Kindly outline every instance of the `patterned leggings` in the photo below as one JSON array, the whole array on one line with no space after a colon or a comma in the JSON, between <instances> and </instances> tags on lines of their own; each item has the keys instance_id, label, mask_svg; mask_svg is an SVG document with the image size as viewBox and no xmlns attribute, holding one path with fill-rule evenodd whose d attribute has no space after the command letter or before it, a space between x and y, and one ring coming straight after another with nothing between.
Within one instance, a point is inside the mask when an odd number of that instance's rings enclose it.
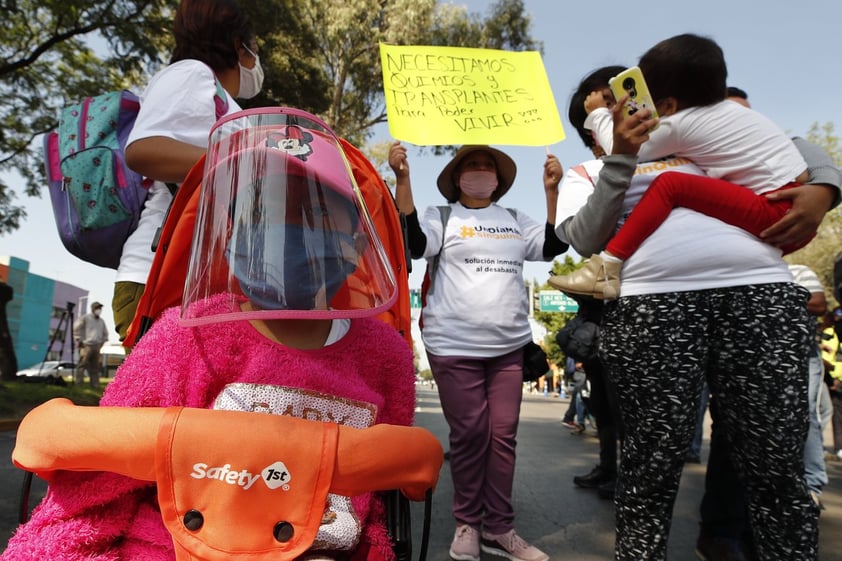
<instances>
[{"instance_id":1,"label":"patterned leggings","mask_svg":"<svg viewBox=\"0 0 842 561\"><path fill-rule=\"evenodd\" d=\"M754 540L760 561L816 561L818 552L818 508L809 495L804 480L803 449L808 427L807 385L808 381L808 354L813 338L805 305L808 293L796 284L780 283L686 292L625 297L606 305L602 329L601 353L616 388L626 434L622 454L616 501L616 561L665 561L672 511L686 454L694 431L702 383L706 378L712 392L718 394L721 409L721 427L732 451L734 464L746 491Z\"/></svg>"}]
</instances>

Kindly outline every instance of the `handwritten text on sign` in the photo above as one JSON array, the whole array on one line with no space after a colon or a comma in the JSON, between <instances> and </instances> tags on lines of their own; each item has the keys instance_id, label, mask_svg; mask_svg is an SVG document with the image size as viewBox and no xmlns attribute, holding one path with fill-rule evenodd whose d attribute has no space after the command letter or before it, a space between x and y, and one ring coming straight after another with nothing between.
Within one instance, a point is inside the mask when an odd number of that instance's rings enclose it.
<instances>
[{"instance_id":1,"label":"handwritten text on sign","mask_svg":"<svg viewBox=\"0 0 842 561\"><path fill-rule=\"evenodd\" d=\"M380 43L386 105L390 132L394 138L420 145L475 144L548 145L564 140L564 132L540 54L535 51L517 52L456 47L398 46Z\"/></svg>"}]
</instances>

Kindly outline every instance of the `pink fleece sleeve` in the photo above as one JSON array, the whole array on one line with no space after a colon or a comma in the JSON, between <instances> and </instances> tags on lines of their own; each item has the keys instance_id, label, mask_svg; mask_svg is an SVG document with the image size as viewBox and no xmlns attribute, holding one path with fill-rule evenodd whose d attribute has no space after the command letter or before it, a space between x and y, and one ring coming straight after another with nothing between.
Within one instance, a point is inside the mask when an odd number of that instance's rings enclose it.
<instances>
[{"instance_id":1,"label":"pink fleece sleeve","mask_svg":"<svg viewBox=\"0 0 842 561\"><path fill-rule=\"evenodd\" d=\"M44 499L34 510L31 519L16 530L0 560L9 561L40 559L60 559L68 561L97 560L113 560L116 549L124 549L142 553L145 561L172 560L172 542L155 507L155 487L152 483L105 472L91 472L83 473L60 471L55 473ZM128 356L104 394L101 404L118 406L167 405L182 391L170 383L170 373L179 360L168 360L177 355L172 345L178 345L177 336L172 332L172 318L167 322L161 319Z\"/></svg>"},{"instance_id":2,"label":"pink fleece sleeve","mask_svg":"<svg viewBox=\"0 0 842 561\"><path fill-rule=\"evenodd\" d=\"M391 327L377 320L371 320L372 325L366 327L367 334L371 337L368 344L361 345L364 354L359 360L368 361L367 369L370 374L368 382L383 396L384 403L376 422L401 425L411 425L414 419L415 399L413 355L405 340Z\"/></svg>"}]
</instances>

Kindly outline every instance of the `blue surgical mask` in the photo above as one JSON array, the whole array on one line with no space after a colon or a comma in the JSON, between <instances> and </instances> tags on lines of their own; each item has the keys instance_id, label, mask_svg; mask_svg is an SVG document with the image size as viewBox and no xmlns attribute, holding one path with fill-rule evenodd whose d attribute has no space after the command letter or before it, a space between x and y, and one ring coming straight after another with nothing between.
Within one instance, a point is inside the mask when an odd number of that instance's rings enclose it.
<instances>
[{"instance_id":1,"label":"blue surgical mask","mask_svg":"<svg viewBox=\"0 0 842 561\"><path fill-rule=\"evenodd\" d=\"M246 297L262 309L315 310L317 295L324 288L326 302L330 301L346 280L356 269L356 263L347 260L341 244L354 242L350 235L330 231L306 228L300 225L277 224L255 226L253 234L237 231L233 251L230 242L226 254L232 271Z\"/></svg>"}]
</instances>

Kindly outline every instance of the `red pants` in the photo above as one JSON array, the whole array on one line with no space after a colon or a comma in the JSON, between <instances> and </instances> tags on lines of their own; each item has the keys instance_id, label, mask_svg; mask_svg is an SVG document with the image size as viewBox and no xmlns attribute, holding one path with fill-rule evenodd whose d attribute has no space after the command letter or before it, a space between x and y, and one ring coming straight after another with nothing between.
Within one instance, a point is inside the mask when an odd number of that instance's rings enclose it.
<instances>
[{"instance_id":1,"label":"red pants","mask_svg":"<svg viewBox=\"0 0 842 561\"><path fill-rule=\"evenodd\" d=\"M783 217L792 207L792 200L770 201L765 195L759 195L747 188L720 179L677 172L665 172L658 176L651 184L624 224L606 247L607 252L624 260L629 258L639 247L666 219L674 207L683 207L699 212L740 228L756 236ZM801 243L782 247L783 253L790 253L806 245L810 240ZM797 182L780 187L784 189L799 186Z\"/></svg>"}]
</instances>

